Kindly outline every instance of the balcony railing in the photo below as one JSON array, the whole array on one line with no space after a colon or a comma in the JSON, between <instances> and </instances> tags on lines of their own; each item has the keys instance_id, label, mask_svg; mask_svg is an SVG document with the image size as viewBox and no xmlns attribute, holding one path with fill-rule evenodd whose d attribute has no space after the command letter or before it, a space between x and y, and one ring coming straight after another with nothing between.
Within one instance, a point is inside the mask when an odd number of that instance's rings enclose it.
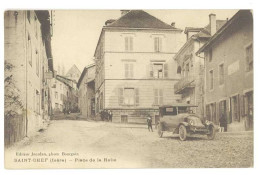
<instances>
[{"instance_id":1,"label":"balcony railing","mask_svg":"<svg viewBox=\"0 0 260 175\"><path fill-rule=\"evenodd\" d=\"M177 94L182 92L184 89L189 88L195 87L195 82L194 84L195 79L194 76L186 76L188 77L184 77L177 82L174 86L174 90L176 94L177 92Z\"/></svg>"}]
</instances>

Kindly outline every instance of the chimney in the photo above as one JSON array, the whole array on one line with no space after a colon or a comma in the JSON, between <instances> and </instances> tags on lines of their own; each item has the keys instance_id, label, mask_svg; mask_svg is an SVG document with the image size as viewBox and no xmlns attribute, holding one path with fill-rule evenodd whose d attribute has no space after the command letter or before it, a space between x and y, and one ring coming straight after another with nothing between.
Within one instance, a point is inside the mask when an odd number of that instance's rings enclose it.
<instances>
[{"instance_id":1,"label":"chimney","mask_svg":"<svg viewBox=\"0 0 260 175\"><path fill-rule=\"evenodd\" d=\"M175 22L173 22L172 21L171 26L175 28Z\"/></svg>"},{"instance_id":2,"label":"chimney","mask_svg":"<svg viewBox=\"0 0 260 175\"><path fill-rule=\"evenodd\" d=\"M210 14L209 17L210 29L210 33L212 37L216 32L216 15L214 14Z\"/></svg>"},{"instance_id":3,"label":"chimney","mask_svg":"<svg viewBox=\"0 0 260 175\"><path fill-rule=\"evenodd\" d=\"M130 10L120 10L121 12L121 16L122 16L128 13Z\"/></svg>"}]
</instances>

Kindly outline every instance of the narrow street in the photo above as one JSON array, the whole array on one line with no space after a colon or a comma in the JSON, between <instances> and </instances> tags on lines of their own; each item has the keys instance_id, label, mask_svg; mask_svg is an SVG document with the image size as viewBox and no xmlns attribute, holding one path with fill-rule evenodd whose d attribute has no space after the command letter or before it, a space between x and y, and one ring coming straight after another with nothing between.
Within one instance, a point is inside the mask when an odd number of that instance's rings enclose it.
<instances>
[{"instance_id":1,"label":"narrow street","mask_svg":"<svg viewBox=\"0 0 260 175\"><path fill-rule=\"evenodd\" d=\"M8 168L17 167L15 168L34 167L42 168L49 167L71 168L147 168L151 167L158 168L189 168L212 167L216 168L221 167L253 167L253 132L223 133L219 133L214 140L207 140L206 136L189 138L188 140L183 142L179 140L178 136L170 133L165 133L163 138L159 138L155 128L153 132L148 132L146 125L121 124L72 120L52 120L48 128L33 138L23 143L10 148L6 152L6 161L14 162ZM18 156L16 155L20 153L25 153L32 154L31 152L39 154L31 158L48 158L47 162L30 162L34 165L32 167L28 162L24 164L22 159L29 156ZM55 162L48 163L53 156ZM20 157L20 160L13 160L15 155L16 159Z\"/></svg>"}]
</instances>

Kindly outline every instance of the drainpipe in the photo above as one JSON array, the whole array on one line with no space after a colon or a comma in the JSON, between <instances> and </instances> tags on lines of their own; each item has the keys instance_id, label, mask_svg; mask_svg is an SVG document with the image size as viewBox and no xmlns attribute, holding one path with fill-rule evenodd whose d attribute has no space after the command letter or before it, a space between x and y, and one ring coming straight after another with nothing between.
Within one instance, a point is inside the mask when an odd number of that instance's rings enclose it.
<instances>
[{"instance_id":1,"label":"drainpipe","mask_svg":"<svg viewBox=\"0 0 260 175\"><path fill-rule=\"evenodd\" d=\"M27 73L28 69L27 71L28 68L27 67L28 62L27 58L28 52L27 48L25 48L26 53L25 58L26 56L25 60L26 72L25 71L26 75L25 82L26 86L26 90L24 91L26 91L25 96L26 94L26 114L25 112L26 116L26 129L25 127L26 131L25 136L28 137L28 107L27 102L28 104L27 93L28 95L27 91L27 87L28 89L27 84L28 83L27 80L28 80ZM24 19L25 23L25 29L24 27L25 31L25 42L27 42L26 31L26 17L27 11L25 11Z\"/></svg>"}]
</instances>

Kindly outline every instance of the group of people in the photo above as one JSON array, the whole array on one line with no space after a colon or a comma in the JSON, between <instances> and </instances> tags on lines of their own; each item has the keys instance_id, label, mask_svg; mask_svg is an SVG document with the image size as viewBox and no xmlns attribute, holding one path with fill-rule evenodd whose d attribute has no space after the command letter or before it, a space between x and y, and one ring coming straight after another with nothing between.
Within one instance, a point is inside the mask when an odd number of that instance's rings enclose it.
<instances>
[{"instance_id":1,"label":"group of people","mask_svg":"<svg viewBox=\"0 0 260 175\"><path fill-rule=\"evenodd\" d=\"M111 110L102 110L100 114L101 116L101 120L104 121L112 122L113 114Z\"/></svg>"}]
</instances>

